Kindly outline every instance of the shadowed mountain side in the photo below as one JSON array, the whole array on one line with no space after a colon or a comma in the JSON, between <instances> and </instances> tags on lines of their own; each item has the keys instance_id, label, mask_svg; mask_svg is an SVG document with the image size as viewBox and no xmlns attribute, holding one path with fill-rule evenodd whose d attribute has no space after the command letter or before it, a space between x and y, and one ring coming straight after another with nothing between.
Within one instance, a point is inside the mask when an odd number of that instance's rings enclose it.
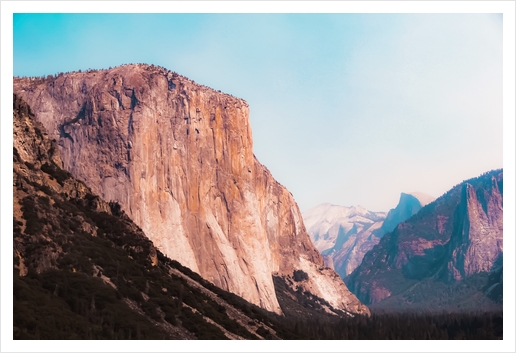
<instances>
[{"instance_id":1,"label":"shadowed mountain side","mask_svg":"<svg viewBox=\"0 0 516 353\"><path fill-rule=\"evenodd\" d=\"M384 236L379 243L365 255L362 263L346 280L351 290L362 300L377 307L400 309L416 308L458 310L489 310L502 307L485 296L491 286L496 294L496 284L501 282L501 266L495 266L503 251L503 170L494 170L472 179L465 181L422 209L407 221L399 224L394 231ZM501 297L496 300L501 303Z\"/></svg>"},{"instance_id":2,"label":"shadowed mountain side","mask_svg":"<svg viewBox=\"0 0 516 353\"><path fill-rule=\"evenodd\" d=\"M423 193L417 192L411 193L401 193L399 202L396 208L390 210L387 215L384 221L382 227L383 234L393 231L398 224L408 219L419 211L423 207L429 203L435 200L435 198L429 195Z\"/></svg>"}]
</instances>

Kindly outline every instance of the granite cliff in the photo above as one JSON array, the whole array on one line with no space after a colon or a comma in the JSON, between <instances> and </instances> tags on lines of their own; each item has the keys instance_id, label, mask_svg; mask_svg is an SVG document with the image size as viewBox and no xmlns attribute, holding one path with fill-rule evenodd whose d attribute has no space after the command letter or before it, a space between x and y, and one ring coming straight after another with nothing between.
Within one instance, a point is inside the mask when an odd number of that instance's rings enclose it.
<instances>
[{"instance_id":1,"label":"granite cliff","mask_svg":"<svg viewBox=\"0 0 516 353\"><path fill-rule=\"evenodd\" d=\"M59 167L61 160L56 142L49 139L44 127L35 120L28 105L16 96L13 105L13 339L297 339L316 338L313 333L298 329L305 326L304 322L319 320L336 323L343 317L349 318L347 313L335 311L332 315L321 309L322 301L299 292L293 293L304 302L309 301L311 307L304 307L278 290L277 294L285 309L285 318L258 307L233 294L220 289L187 268L163 255L121 209L117 203L104 201L87 186Z\"/></svg>"},{"instance_id":2,"label":"granite cliff","mask_svg":"<svg viewBox=\"0 0 516 353\"><path fill-rule=\"evenodd\" d=\"M356 313L368 313L368 309L352 294L334 271L325 267L322 257L313 246L305 229L300 212L291 193L274 179L271 174L254 156L248 104L243 100L197 84L186 78L160 67L145 65L127 65L108 70L67 73L40 79L18 78L14 79L14 92L27 101L51 138L57 141L62 158L62 166L75 177L87 183L95 193L107 200L118 202L123 210L145 233L164 254L188 267L216 285L268 310L278 313L282 312L275 290L273 277L281 279L295 288L324 299L335 309ZM308 275L303 281L292 281L295 271L302 271Z\"/></svg>"},{"instance_id":3,"label":"granite cliff","mask_svg":"<svg viewBox=\"0 0 516 353\"><path fill-rule=\"evenodd\" d=\"M401 223L390 233L386 234L374 248L366 254L361 264L346 280L349 287L363 302L384 308L415 309L477 310L497 308L496 304L502 301L499 290L502 286L503 226L503 170L496 170L463 182L420 210L416 215Z\"/></svg>"}]
</instances>

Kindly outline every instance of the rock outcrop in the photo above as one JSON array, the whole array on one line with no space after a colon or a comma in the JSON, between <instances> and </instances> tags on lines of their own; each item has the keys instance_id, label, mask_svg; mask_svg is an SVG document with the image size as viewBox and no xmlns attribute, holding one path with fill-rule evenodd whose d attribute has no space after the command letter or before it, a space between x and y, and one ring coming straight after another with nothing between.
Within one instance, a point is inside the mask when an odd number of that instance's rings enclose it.
<instances>
[{"instance_id":1,"label":"rock outcrop","mask_svg":"<svg viewBox=\"0 0 516 353\"><path fill-rule=\"evenodd\" d=\"M501 266L493 268L503 253L503 170L495 170L457 185L438 199L426 206L408 220L399 224L391 233L386 234L374 248L366 254L361 265L345 280L349 287L363 302L371 304L380 303L389 303L407 307L439 302L451 309L482 309L477 305L491 305L482 294L488 283L488 275L494 271L496 278L489 281L493 284L501 282ZM473 299L465 301L469 295Z\"/></svg>"},{"instance_id":2,"label":"rock outcrop","mask_svg":"<svg viewBox=\"0 0 516 353\"><path fill-rule=\"evenodd\" d=\"M503 199L497 183L503 178L501 174L497 177L493 176L482 181L482 185L476 187L466 182L462 187L462 192L460 205L456 211L456 224L447 249L449 258L447 266L447 274L458 280L465 278L473 274L483 272L490 272L497 258L502 254L503 248Z\"/></svg>"},{"instance_id":3,"label":"rock outcrop","mask_svg":"<svg viewBox=\"0 0 516 353\"><path fill-rule=\"evenodd\" d=\"M105 199L118 202L126 213L167 256L180 262L216 285L268 310L281 313L273 282L273 276L291 277L296 269L310 274L303 286L338 309L356 313L368 313L368 309L359 302L333 271L324 267L323 259L311 243L298 208L291 193L274 179L271 174L254 156L248 105L245 101L198 84L177 74L159 67L144 65L126 65L108 70L69 73L43 79L14 79L14 91L29 103L38 119L49 132L50 137L58 141L64 167L74 176L90 185L93 191Z\"/></svg>"}]
</instances>

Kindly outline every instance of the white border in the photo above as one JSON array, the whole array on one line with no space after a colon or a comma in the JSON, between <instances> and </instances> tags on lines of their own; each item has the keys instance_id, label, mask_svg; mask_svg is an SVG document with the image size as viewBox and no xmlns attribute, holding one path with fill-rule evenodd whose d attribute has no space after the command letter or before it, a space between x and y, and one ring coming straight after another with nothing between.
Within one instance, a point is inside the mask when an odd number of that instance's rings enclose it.
<instances>
[{"instance_id":1,"label":"white border","mask_svg":"<svg viewBox=\"0 0 516 353\"><path fill-rule=\"evenodd\" d=\"M10 1L2 1L9 13L19 12L34 13L48 13L52 12L67 13L87 12L86 13L224 13L376 13L505 13L509 13L511 8L511 1L374 1L22 1L18 2Z\"/></svg>"},{"instance_id":2,"label":"white border","mask_svg":"<svg viewBox=\"0 0 516 353\"><path fill-rule=\"evenodd\" d=\"M20 2L2 1L1 6L1 118L1 184L2 284L1 351L81 352L90 351L137 352L144 351L178 351L247 352L270 351L301 352L326 351L424 352L439 351L475 352L499 351L516 352L515 338L509 332L515 332L514 314L515 222L515 128L515 3L511 1L366 1L362 2L356 1L281 1L275 2L243 1L178 1L174 2L152 1L148 2L88 1L24 1ZM504 308L504 325L505 337L503 341L430 341L426 342L408 341L269 341L265 342L245 341L224 342L138 341L131 342L123 341L12 341L12 240L9 236L12 231L12 161L11 157L12 131L11 107L13 66L13 31L12 14L17 12L34 12L143 13L180 12L203 13L328 13L336 12L355 13L503 13L503 44L504 48L503 65L504 124L503 129L504 165L505 250L511 256L504 256L505 265Z\"/></svg>"}]
</instances>

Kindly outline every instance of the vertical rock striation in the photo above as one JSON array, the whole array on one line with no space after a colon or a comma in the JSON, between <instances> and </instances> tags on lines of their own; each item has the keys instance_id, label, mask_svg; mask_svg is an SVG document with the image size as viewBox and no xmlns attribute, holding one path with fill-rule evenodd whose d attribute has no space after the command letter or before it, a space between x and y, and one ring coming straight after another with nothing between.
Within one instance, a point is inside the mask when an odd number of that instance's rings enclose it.
<instances>
[{"instance_id":1,"label":"vertical rock striation","mask_svg":"<svg viewBox=\"0 0 516 353\"><path fill-rule=\"evenodd\" d=\"M450 258L447 265L448 272L456 281L481 272L490 272L496 260L503 253L503 200L496 177L493 176L482 182L482 188L477 189L472 185L466 182L462 187L461 204L457 211L457 222L448 247Z\"/></svg>"},{"instance_id":2,"label":"vertical rock striation","mask_svg":"<svg viewBox=\"0 0 516 353\"><path fill-rule=\"evenodd\" d=\"M301 215L291 193L274 179L270 173L254 156L248 104L243 100L197 84L177 74L159 67L144 65L127 65L108 70L68 73L44 80L14 79L14 91L27 101L52 138L58 141L64 167L105 199L119 202L124 210L144 231L154 244L168 256L187 266L215 284L271 311L281 313L271 275L288 276L300 268L311 275L305 287L339 309L361 313L369 312L347 289L334 272L325 268L322 258L311 243L302 221Z\"/></svg>"}]
</instances>

